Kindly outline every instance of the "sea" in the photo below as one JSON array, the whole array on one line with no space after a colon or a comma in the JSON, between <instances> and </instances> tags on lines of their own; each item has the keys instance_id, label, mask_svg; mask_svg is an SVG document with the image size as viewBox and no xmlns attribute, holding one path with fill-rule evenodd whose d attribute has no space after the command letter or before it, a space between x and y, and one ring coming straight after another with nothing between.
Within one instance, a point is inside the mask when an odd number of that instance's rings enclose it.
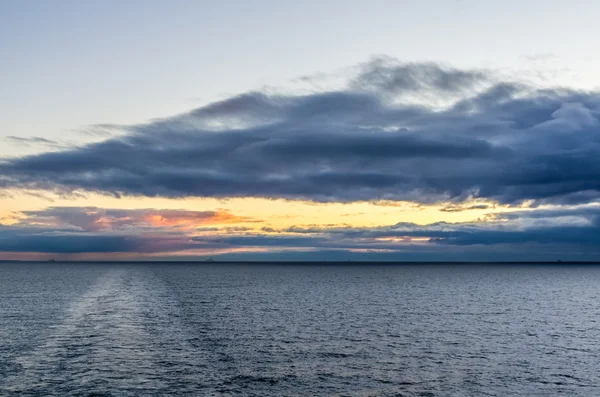
<instances>
[{"instance_id":1,"label":"sea","mask_svg":"<svg viewBox=\"0 0 600 397\"><path fill-rule=\"evenodd\" d=\"M0 263L0 396L107 396L444 396L600 396L600 266L571 264L309 264L263 263Z\"/></svg>"}]
</instances>

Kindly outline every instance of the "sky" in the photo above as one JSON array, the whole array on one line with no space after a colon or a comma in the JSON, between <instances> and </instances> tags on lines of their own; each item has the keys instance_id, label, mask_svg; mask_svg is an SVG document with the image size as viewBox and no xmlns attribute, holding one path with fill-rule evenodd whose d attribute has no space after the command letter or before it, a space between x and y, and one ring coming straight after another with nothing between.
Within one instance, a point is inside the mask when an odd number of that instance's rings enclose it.
<instances>
[{"instance_id":1,"label":"sky","mask_svg":"<svg viewBox=\"0 0 600 397\"><path fill-rule=\"evenodd\" d=\"M492 1L450 0L396 1L255 1L233 2L185 1L0 1L0 260L202 260L208 258L227 260L540 261L600 259L600 65L595 39L600 33L595 16L600 15L600 3L589 1Z\"/></svg>"}]
</instances>

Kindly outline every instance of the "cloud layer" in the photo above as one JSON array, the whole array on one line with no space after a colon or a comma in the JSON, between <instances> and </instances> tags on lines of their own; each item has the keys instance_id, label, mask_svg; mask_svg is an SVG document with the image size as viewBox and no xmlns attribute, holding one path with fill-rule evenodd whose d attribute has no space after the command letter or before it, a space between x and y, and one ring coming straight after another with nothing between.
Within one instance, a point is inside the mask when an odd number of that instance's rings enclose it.
<instances>
[{"instance_id":1,"label":"cloud layer","mask_svg":"<svg viewBox=\"0 0 600 397\"><path fill-rule=\"evenodd\" d=\"M100 126L119 133L103 136L100 142L71 147L39 137L28 138L6 137L13 144L41 146L53 151L0 160L0 195L14 189L40 195L52 192L71 198L90 192L119 196L168 197L252 197L330 202L372 201L394 205L393 201L412 201L414 205L441 203L440 211L448 213L472 210L489 211L484 220L456 223L437 222L426 225L403 223L373 227L331 226L295 226L276 230L266 222L223 211L185 211L154 209L111 209L92 207L55 207L12 214L0 229L0 253L45 253L49 255L111 254L160 255L198 255L228 252L297 252L305 259L340 258L340 252L390 260L509 259L521 252L519 259L560 258L567 252L569 259L600 259L600 106L600 93L563 89L542 89L483 70L460 70L431 63L406 64L390 59L377 59L359 66L353 76L335 90L298 93L249 92L206 105L183 114L132 126ZM527 203L526 209L507 208Z\"/></svg>"},{"instance_id":2,"label":"cloud layer","mask_svg":"<svg viewBox=\"0 0 600 397\"><path fill-rule=\"evenodd\" d=\"M388 59L379 59L363 65L359 73L339 90L292 95L251 92L207 105L182 115L126 128L125 134L85 146L6 160L0 163L0 187L56 191L62 193L90 191L116 195L179 197L262 197L344 202L364 200L409 200L421 202L449 201L460 202L469 198L484 198L507 204L533 200L538 203L583 203L598 200L600 193L600 93L538 89L519 83L503 81L490 72L452 69L434 64L404 64Z\"/></svg>"},{"instance_id":3,"label":"cloud layer","mask_svg":"<svg viewBox=\"0 0 600 397\"><path fill-rule=\"evenodd\" d=\"M89 232L96 231L115 231L129 229L133 230L161 228L192 229L209 225L248 222L254 222L251 218L237 216L225 211L195 211L173 210L139 209L130 210L124 209L106 209L94 207L50 207L40 211L26 211L22 212L25 224L47 227L74 228L72 229Z\"/></svg>"},{"instance_id":4,"label":"cloud layer","mask_svg":"<svg viewBox=\"0 0 600 397\"><path fill-rule=\"evenodd\" d=\"M452 224L441 222L424 225L406 223L377 227L291 227L283 229L242 227L228 225L242 219L226 213L160 210L133 210L63 207L23 213L20 223L12 226L0 226L0 252L41 252L51 254L129 254L144 255L169 254L210 255L215 252L263 251L272 252L290 251L301 252L312 252L312 257L305 255L304 259L321 259L344 252L372 255L374 259L399 260L470 260L487 256L487 260L525 258L563 258L587 260L596 259L600 254L600 205L587 205L577 207L528 210L499 214L487 221L456 223Z\"/></svg>"}]
</instances>

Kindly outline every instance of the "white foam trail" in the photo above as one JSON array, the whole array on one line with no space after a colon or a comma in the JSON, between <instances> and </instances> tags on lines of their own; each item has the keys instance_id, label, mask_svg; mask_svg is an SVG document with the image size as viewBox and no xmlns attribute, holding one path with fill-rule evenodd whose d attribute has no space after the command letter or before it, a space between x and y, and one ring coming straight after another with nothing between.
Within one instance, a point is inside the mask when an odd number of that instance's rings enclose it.
<instances>
[{"instance_id":1,"label":"white foam trail","mask_svg":"<svg viewBox=\"0 0 600 397\"><path fill-rule=\"evenodd\" d=\"M138 268L112 268L98 280L88 292L66 309L64 317L40 346L16 358L22 369L20 373L5 382L5 391L21 395L40 393L44 395L66 395L92 391L100 393L108 392L121 395L168 390L171 377L170 368L176 367L178 381L192 379L197 370L197 359L176 314L177 304L164 286L148 271Z\"/></svg>"}]
</instances>

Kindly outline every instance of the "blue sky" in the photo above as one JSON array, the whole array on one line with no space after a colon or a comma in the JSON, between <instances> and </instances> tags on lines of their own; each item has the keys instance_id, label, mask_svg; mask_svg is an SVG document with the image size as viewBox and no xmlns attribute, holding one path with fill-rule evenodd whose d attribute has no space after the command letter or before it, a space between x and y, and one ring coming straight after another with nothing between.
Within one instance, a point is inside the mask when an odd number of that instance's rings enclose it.
<instances>
[{"instance_id":1,"label":"blue sky","mask_svg":"<svg viewBox=\"0 0 600 397\"><path fill-rule=\"evenodd\" d=\"M331 72L362 62L375 55L387 55L406 61L438 61L465 67L490 67L500 69L553 70L565 81L598 86L600 79L593 71L599 60L593 45L600 32L595 16L600 15L600 3L589 1L471 1L467 0L389 1L246 1L242 2L190 1L167 2L163 1L0 1L0 51L3 55L0 65L0 106L3 110L0 127L4 135L28 135L75 136L74 131L95 123L133 123L171 115L212 100L266 85L282 85L295 78L320 72Z\"/></svg>"}]
</instances>

